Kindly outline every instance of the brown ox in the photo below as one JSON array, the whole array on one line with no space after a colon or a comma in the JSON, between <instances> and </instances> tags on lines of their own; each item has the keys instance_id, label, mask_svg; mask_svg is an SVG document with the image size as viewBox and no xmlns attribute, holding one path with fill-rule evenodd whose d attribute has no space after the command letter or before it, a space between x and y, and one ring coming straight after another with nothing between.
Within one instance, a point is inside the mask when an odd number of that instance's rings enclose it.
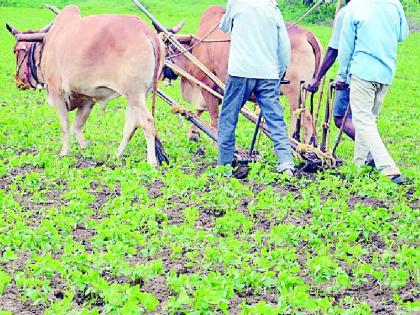
<instances>
[{"instance_id":1,"label":"brown ox","mask_svg":"<svg viewBox=\"0 0 420 315\"><path fill-rule=\"evenodd\" d=\"M292 113L290 133L294 134L296 127L296 117L293 113L299 108L300 81L310 82L316 74L321 62L322 49L317 39L311 32L297 26L293 26L288 31L291 42L292 58L285 79L290 80L291 84L282 86L282 93L288 97ZM224 33L218 28L211 32L217 26L225 12L225 8L218 6L212 6L202 14L197 37L190 37L191 41L183 41L190 49L191 53L196 57L213 73L226 83L228 76L228 61L230 45L230 35ZM219 112L218 106L221 102L215 96L182 78L181 83L182 96L188 102L196 106L196 112L199 116L206 110L210 112L212 126L216 129ZM192 63L183 56L175 53L176 57L172 58L173 62L215 90L219 90L216 84ZM309 142L313 133L313 121L311 115L307 109L302 115L302 120L305 144ZM190 132L190 138L195 140L198 131L193 127ZM169 48L169 55L175 54ZM199 42L199 38L205 38L203 42Z\"/></svg>"},{"instance_id":2,"label":"brown ox","mask_svg":"<svg viewBox=\"0 0 420 315\"><path fill-rule=\"evenodd\" d=\"M77 113L72 129L73 134L83 149L89 144L84 138L82 130L95 102L105 106L111 99L122 96L128 100L123 138L117 152L118 157L122 155L130 139L138 127L143 128L147 144L147 161L154 166L158 166L156 152L161 153L160 143L157 137L153 118L146 105L146 98L149 92L156 89L156 80L163 66L164 45L156 34L145 22L134 16L122 15L102 15L81 17L79 8L75 6L68 6L59 12L53 24L40 31L19 32L8 24L9 31L15 36L17 41L14 50L17 61L17 70L16 79L17 85L20 89L42 87L47 88L47 99L50 104L55 105L58 114L63 135L63 144L60 155L64 156L70 154L70 126L68 112L77 109Z\"/></svg>"}]
</instances>

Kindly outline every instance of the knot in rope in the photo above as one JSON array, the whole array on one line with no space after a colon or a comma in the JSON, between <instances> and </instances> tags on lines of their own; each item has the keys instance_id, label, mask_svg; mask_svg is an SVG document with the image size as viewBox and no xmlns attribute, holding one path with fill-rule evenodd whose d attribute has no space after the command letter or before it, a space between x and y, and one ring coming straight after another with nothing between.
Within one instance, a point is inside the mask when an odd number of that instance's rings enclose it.
<instances>
[{"instance_id":1,"label":"knot in rope","mask_svg":"<svg viewBox=\"0 0 420 315\"><path fill-rule=\"evenodd\" d=\"M302 115L306 110L306 108L301 108L297 109L297 110L293 112L293 115L297 117L301 117Z\"/></svg>"},{"instance_id":2,"label":"knot in rope","mask_svg":"<svg viewBox=\"0 0 420 315\"><path fill-rule=\"evenodd\" d=\"M328 168L332 168L336 167L337 163L335 158L332 154L331 152L324 152L320 149L316 147L312 146L308 144L298 142L298 141L294 140L297 146L296 151L299 154L303 154L312 153L316 155L321 161L323 166L327 166Z\"/></svg>"},{"instance_id":3,"label":"knot in rope","mask_svg":"<svg viewBox=\"0 0 420 315\"><path fill-rule=\"evenodd\" d=\"M174 114L188 115L192 114L192 112L186 109L179 105L173 105L171 109L171 112Z\"/></svg>"}]
</instances>

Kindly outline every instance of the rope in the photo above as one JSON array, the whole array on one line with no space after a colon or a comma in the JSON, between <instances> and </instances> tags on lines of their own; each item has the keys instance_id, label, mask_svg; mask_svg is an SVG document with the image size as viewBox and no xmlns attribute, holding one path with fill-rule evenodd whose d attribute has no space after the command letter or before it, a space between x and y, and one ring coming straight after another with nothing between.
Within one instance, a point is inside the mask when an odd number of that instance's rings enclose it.
<instances>
[{"instance_id":1,"label":"rope","mask_svg":"<svg viewBox=\"0 0 420 315\"><path fill-rule=\"evenodd\" d=\"M293 115L297 117L301 117L301 116L306 110L306 108L302 107L300 108L299 108L293 112Z\"/></svg>"},{"instance_id":2,"label":"rope","mask_svg":"<svg viewBox=\"0 0 420 315\"><path fill-rule=\"evenodd\" d=\"M178 104L174 105L172 105L171 109L171 113L175 114L188 115L192 114L192 112L186 109L180 105Z\"/></svg>"},{"instance_id":3,"label":"rope","mask_svg":"<svg viewBox=\"0 0 420 315\"><path fill-rule=\"evenodd\" d=\"M327 166L328 168L332 168L336 167L337 163L336 160L332 154L328 151L324 152L320 149L307 144L301 143L294 139L291 140L297 145L296 150L297 154L303 154L312 153L316 155L321 161L323 166Z\"/></svg>"},{"instance_id":4,"label":"rope","mask_svg":"<svg viewBox=\"0 0 420 315\"><path fill-rule=\"evenodd\" d=\"M178 53L172 55L167 58L171 59L180 55L182 55L190 51L197 46L202 43L207 43L228 42L232 41L230 39L222 40L207 40L207 39L210 35L216 31L219 26L219 23L217 23L203 38L199 38L193 35L192 34L192 38L194 38L198 39L198 42L187 48L185 48Z\"/></svg>"}]
</instances>

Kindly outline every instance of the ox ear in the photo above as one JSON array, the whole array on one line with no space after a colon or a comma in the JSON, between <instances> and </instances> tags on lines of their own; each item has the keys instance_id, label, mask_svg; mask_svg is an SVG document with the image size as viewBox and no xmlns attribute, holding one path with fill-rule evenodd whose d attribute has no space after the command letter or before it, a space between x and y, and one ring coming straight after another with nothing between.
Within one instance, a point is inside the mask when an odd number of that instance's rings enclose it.
<instances>
[{"instance_id":1,"label":"ox ear","mask_svg":"<svg viewBox=\"0 0 420 315\"><path fill-rule=\"evenodd\" d=\"M12 26L10 24L6 23L6 27L9 32L14 36L15 36L20 32Z\"/></svg>"},{"instance_id":2,"label":"ox ear","mask_svg":"<svg viewBox=\"0 0 420 315\"><path fill-rule=\"evenodd\" d=\"M169 32L174 33L172 34L177 34L185 25L185 21L181 21L179 24L174 27L170 29L169 28Z\"/></svg>"}]
</instances>

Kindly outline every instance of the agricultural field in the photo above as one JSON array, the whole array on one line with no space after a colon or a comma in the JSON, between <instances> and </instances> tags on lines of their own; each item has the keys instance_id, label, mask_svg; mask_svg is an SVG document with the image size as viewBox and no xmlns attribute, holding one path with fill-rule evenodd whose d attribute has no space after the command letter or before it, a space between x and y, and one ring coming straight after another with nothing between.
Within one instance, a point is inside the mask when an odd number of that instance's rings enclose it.
<instances>
[{"instance_id":1,"label":"agricultural field","mask_svg":"<svg viewBox=\"0 0 420 315\"><path fill-rule=\"evenodd\" d=\"M346 162L339 170L301 176L291 180L273 172L275 162L270 141L262 138L258 149L267 162L252 165L248 179L238 180L227 176L227 170L215 167L217 148L203 135L198 143L187 141L189 124L171 113L167 104L159 100L157 106L157 124L160 137L170 158L170 163L155 171L146 162L146 145L141 131L135 134L122 160L114 157L123 130L125 103L122 99L115 100L103 111L96 106L86 126L86 137L93 145L82 151L73 141L71 157L59 158L61 132L54 108L46 104L44 92L19 91L14 87L15 62L12 37L2 26L0 35L0 314L344 314L413 314L420 311L419 191L420 183L420 65L420 33L414 33L399 48L399 66L395 81L385 102L379 121L380 131L391 153L413 184L399 188L368 168L358 169L352 165L353 142L345 138L337 154ZM196 31L200 14L209 4L223 1L181 1L147 1L152 11L165 25L172 26L182 20L186 21L185 34ZM0 7L0 25L10 22L19 29L39 28L49 23L54 17L48 10L30 6L26 7ZM111 12L139 14L130 2L80 1L84 14ZM251 124L241 119L237 143L248 147L254 130ZM325 46L332 29L325 25L305 25L314 32ZM180 100L179 86L176 82L173 87L161 87L174 98ZM286 19L295 20L295 12L284 12ZM410 12L418 22L419 12ZM328 75L333 79L337 66ZM338 130L333 129L333 140ZM27 3L15 1L14 5Z\"/></svg>"}]
</instances>

